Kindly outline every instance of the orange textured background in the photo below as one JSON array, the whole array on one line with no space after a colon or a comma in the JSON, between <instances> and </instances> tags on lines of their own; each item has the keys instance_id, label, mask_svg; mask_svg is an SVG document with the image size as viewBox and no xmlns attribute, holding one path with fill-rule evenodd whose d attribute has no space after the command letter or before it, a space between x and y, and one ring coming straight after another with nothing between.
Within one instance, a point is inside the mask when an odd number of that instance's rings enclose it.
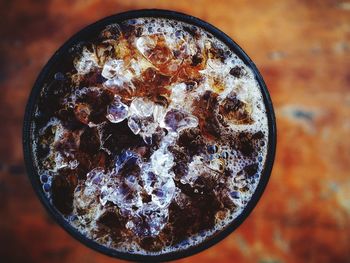
<instances>
[{"instance_id":1,"label":"orange textured background","mask_svg":"<svg viewBox=\"0 0 350 263\"><path fill-rule=\"evenodd\" d=\"M260 263L329 262L350 262L350 2L333 0L237 1L224 0L190 1L183 0L169 1L161 0L111 1L84 0L76 1L60 0L44 1L0 1L0 239L0 262L84 262L88 263L119 262L86 248L71 237L50 219L34 193L24 171L21 140L22 119L27 98L36 77L51 55L65 40L84 26L108 15L132 9L149 8L159 8L176 10L196 16L213 24L233 38L255 62L265 79L273 100L277 117L278 135L277 154L272 176L263 197L253 212L240 228L223 241L208 250L178 262L255 262Z\"/></svg>"}]
</instances>

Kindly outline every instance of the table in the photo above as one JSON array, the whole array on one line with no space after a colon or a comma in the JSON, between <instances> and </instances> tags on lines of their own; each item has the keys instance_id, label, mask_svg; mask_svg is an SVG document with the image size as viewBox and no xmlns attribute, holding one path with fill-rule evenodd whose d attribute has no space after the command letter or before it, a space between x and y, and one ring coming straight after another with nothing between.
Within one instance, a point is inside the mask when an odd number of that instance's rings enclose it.
<instances>
[{"instance_id":1,"label":"table","mask_svg":"<svg viewBox=\"0 0 350 263\"><path fill-rule=\"evenodd\" d=\"M294 0L274 1L270 0L254 1L206 0L148 1L144 0L128 1L66 0L34 1L0 1L0 121L0 258L6 262L119 262L84 247L55 224L46 213L34 193L26 176L23 163L21 137L22 121L25 104L34 81L43 66L54 52L65 40L84 26L108 15L132 9L151 8L172 9L196 16L213 24L233 38L251 57L263 75L269 89L276 111L278 134L277 155L272 175L266 191L254 211L238 230L217 245L199 254L178 262L258 262L262 263L315 262L350 262L350 31L350 1L300 1Z\"/></svg>"}]
</instances>

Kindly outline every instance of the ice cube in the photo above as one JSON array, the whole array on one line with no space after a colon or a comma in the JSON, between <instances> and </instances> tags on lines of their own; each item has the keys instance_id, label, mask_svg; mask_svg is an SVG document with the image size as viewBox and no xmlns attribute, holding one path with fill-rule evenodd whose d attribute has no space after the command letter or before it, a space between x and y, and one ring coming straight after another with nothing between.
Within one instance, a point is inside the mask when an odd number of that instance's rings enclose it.
<instances>
[{"instance_id":1,"label":"ice cube","mask_svg":"<svg viewBox=\"0 0 350 263\"><path fill-rule=\"evenodd\" d=\"M190 116L186 117L180 122L178 126L177 131L184 130L182 129L197 127L198 125L198 121L197 117L193 116Z\"/></svg>"},{"instance_id":2,"label":"ice cube","mask_svg":"<svg viewBox=\"0 0 350 263\"><path fill-rule=\"evenodd\" d=\"M133 222L132 221L128 221L125 226L127 229L133 229L135 226Z\"/></svg>"},{"instance_id":3,"label":"ice cube","mask_svg":"<svg viewBox=\"0 0 350 263\"><path fill-rule=\"evenodd\" d=\"M153 119L143 119L141 123L141 128L143 135L152 136L155 132L158 126L159 125L152 120Z\"/></svg>"},{"instance_id":4,"label":"ice cube","mask_svg":"<svg viewBox=\"0 0 350 263\"><path fill-rule=\"evenodd\" d=\"M137 178L135 177L137 176L131 175L130 175L126 177L125 180L126 184L130 187L135 187L138 182Z\"/></svg>"},{"instance_id":5,"label":"ice cube","mask_svg":"<svg viewBox=\"0 0 350 263\"><path fill-rule=\"evenodd\" d=\"M72 170L77 168L79 164L79 161L77 160L71 160L70 162L69 160L68 166L71 170L72 168Z\"/></svg>"},{"instance_id":6,"label":"ice cube","mask_svg":"<svg viewBox=\"0 0 350 263\"><path fill-rule=\"evenodd\" d=\"M108 106L107 110L107 114L106 116L109 121L113 123L117 123L121 122L128 117L128 106L122 103L119 96L115 96L114 101Z\"/></svg>"},{"instance_id":7,"label":"ice cube","mask_svg":"<svg viewBox=\"0 0 350 263\"><path fill-rule=\"evenodd\" d=\"M136 116L130 116L128 119L128 125L131 131L136 135L140 132L141 128L141 126L140 119Z\"/></svg>"},{"instance_id":8,"label":"ice cube","mask_svg":"<svg viewBox=\"0 0 350 263\"><path fill-rule=\"evenodd\" d=\"M142 72L142 65L140 65L140 62L135 59L131 59L130 63L130 67L131 71L133 71L135 76L140 76Z\"/></svg>"},{"instance_id":9,"label":"ice cube","mask_svg":"<svg viewBox=\"0 0 350 263\"><path fill-rule=\"evenodd\" d=\"M164 117L166 113L166 108L160 105L156 104L154 107L153 116L154 121L158 123L161 127L165 127L164 122Z\"/></svg>"},{"instance_id":10,"label":"ice cube","mask_svg":"<svg viewBox=\"0 0 350 263\"><path fill-rule=\"evenodd\" d=\"M147 36L140 36L136 41L136 46L138 50L141 54L147 58L149 50L153 49L156 45L156 39L155 37Z\"/></svg>"},{"instance_id":11,"label":"ice cube","mask_svg":"<svg viewBox=\"0 0 350 263\"><path fill-rule=\"evenodd\" d=\"M145 118L141 119L141 129L140 134L147 145L151 145L153 142L153 137L155 134L158 127L158 123L154 122L152 117L147 117L149 118Z\"/></svg>"},{"instance_id":12,"label":"ice cube","mask_svg":"<svg viewBox=\"0 0 350 263\"><path fill-rule=\"evenodd\" d=\"M115 77L115 78L107 80L103 83L104 87L109 88L120 88L124 86L125 79L121 77Z\"/></svg>"},{"instance_id":13,"label":"ice cube","mask_svg":"<svg viewBox=\"0 0 350 263\"><path fill-rule=\"evenodd\" d=\"M96 168L87 173L86 178L86 184L91 185L99 185L101 183L104 176L104 172L103 168L98 167Z\"/></svg>"},{"instance_id":14,"label":"ice cube","mask_svg":"<svg viewBox=\"0 0 350 263\"><path fill-rule=\"evenodd\" d=\"M117 205L122 210L132 211L134 206L135 207L141 207L143 203L142 204L142 199L138 190L139 186L134 188L124 183L120 184L119 183L116 189L115 189L111 195L110 194L109 201L110 201Z\"/></svg>"},{"instance_id":15,"label":"ice cube","mask_svg":"<svg viewBox=\"0 0 350 263\"><path fill-rule=\"evenodd\" d=\"M123 73L124 61L122 60L109 59L104 65L102 72L102 76L107 79L109 80L114 78L115 76L122 75Z\"/></svg>"},{"instance_id":16,"label":"ice cube","mask_svg":"<svg viewBox=\"0 0 350 263\"><path fill-rule=\"evenodd\" d=\"M183 184L193 184L201 174L202 173L206 171L209 172L211 171L205 165L202 160L200 156L196 155L198 156L194 156L192 162L191 161L188 165L188 171L181 179Z\"/></svg>"},{"instance_id":17,"label":"ice cube","mask_svg":"<svg viewBox=\"0 0 350 263\"><path fill-rule=\"evenodd\" d=\"M111 196L113 192L113 188L106 185L104 185L101 187L100 198L99 196L100 203L104 206L109 201L111 201Z\"/></svg>"},{"instance_id":18,"label":"ice cube","mask_svg":"<svg viewBox=\"0 0 350 263\"><path fill-rule=\"evenodd\" d=\"M118 172L120 168L121 168L125 165L130 164L134 164L137 162L138 158L137 154L131 151L127 150L126 151L122 151L120 155L116 158L115 169L116 167L116 172Z\"/></svg>"},{"instance_id":19,"label":"ice cube","mask_svg":"<svg viewBox=\"0 0 350 263\"><path fill-rule=\"evenodd\" d=\"M186 84L184 83L180 83L173 86L172 87L171 101L176 104L183 104L186 98Z\"/></svg>"},{"instance_id":20,"label":"ice cube","mask_svg":"<svg viewBox=\"0 0 350 263\"><path fill-rule=\"evenodd\" d=\"M197 127L198 125L198 118L186 112L174 109L170 109L166 114L164 120L165 124L167 128L173 131L178 132L184 129L189 128Z\"/></svg>"},{"instance_id":21,"label":"ice cube","mask_svg":"<svg viewBox=\"0 0 350 263\"><path fill-rule=\"evenodd\" d=\"M152 195L152 199L159 207L163 208L168 206L171 202L174 196L175 190L175 184L172 178L170 177L169 177L165 179L158 185L158 187L153 190Z\"/></svg>"},{"instance_id":22,"label":"ice cube","mask_svg":"<svg viewBox=\"0 0 350 263\"><path fill-rule=\"evenodd\" d=\"M160 177L156 175L156 174L151 171L148 171L148 168L147 170L143 172L141 176L144 184L144 188L148 194L152 194L151 193L153 190L155 185L160 181Z\"/></svg>"},{"instance_id":23,"label":"ice cube","mask_svg":"<svg viewBox=\"0 0 350 263\"><path fill-rule=\"evenodd\" d=\"M152 145L153 140L152 139L152 135L144 134L143 133L142 137L144 141L147 145Z\"/></svg>"},{"instance_id":24,"label":"ice cube","mask_svg":"<svg viewBox=\"0 0 350 263\"><path fill-rule=\"evenodd\" d=\"M93 198L93 196L100 195L100 202L103 206L107 201L104 197L109 194L107 194L108 189L104 186L106 182L108 179L108 174L104 173L104 169L99 167L97 167L87 173L85 183L80 185L79 190L75 190L78 192L82 192L85 197L85 199L89 199L89 200Z\"/></svg>"},{"instance_id":25,"label":"ice cube","mask_svg":"<svg viewBox=\"0 0 350 263\"><path fill-rule=\"evenodd\" d=\"M155 174L167 177L172 175L168 172L172 167L174 163L174 159L172 154L163 148L160 148L151 155L153 156L150 157L153 170Z\"/></svg>"},{"instance_id":26,"label":"ice cube","mask_svg":"<svg viewBox=\"0 0 350 263\"><path fill-rule=\"evenodd\" d=\"M109 59L105 64L102 71L102 76L107 79L103 84L105 88L116 88L133 89L133 85L130 81L133 77L133 75L130 70L129 70L124 67L124 63L123 60L121 60Z\"/></svg>"},{"instance_id":27,"label":"ice cube","mask_svg":"<svg viewBox=\"0 0 350 263\"><path fill-rule=\"evenodd\" d=\"M141 117L148 117L152 115L153 114L154 104L152 101L147 100L143 98L136 98L131 102L130 107L130 111Z\"/></svg>"},{"instance_id":28,"label":"ice cube","mask_svg":"<svg viewBox=\"0 0 350 263\"><path fill-rule=\"evenodd\" d=\"M166 64L172 57L172 53L167 44L165 41L164 36L160 34L155 34L155 35L139 37L136 41L136 46L139 52L151 63L156 66L158 66Z\"/></svg>"}]
</instances>

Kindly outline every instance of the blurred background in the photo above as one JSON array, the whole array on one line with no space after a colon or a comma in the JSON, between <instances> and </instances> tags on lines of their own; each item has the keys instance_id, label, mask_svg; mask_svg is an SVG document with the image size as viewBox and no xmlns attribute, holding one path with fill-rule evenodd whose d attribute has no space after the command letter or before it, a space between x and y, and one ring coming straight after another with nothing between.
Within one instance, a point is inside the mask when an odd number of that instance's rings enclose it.
<instances>
[{"instance_id":1,"label":"blurred background","mask_svg":"<svg viewBox=\"0 0 350 263\"><path fill-rule=\"evenodd\" d=\"M177 262L247 262L270 263L309 262L350 262L350 0L284 0L238 1L222 0L186 1L110 0L100 1L94 0L4 1L0 2L0 244L0 262L79 262L94 263L119 261L97 253L80 244L54 223L44 210L31 187L24 168L22 153L21 134L23 113L28 96L36 77L51 55L73 34L87 25L108 15L133 9L158 8L177 10L200 18L214 25L232 37L251 57L263 75L272 97L277 118L278 134L277 154L271 179L262 198L253 212L237 231L215 246L201 253Z\"/></svg>"}]
</instances>

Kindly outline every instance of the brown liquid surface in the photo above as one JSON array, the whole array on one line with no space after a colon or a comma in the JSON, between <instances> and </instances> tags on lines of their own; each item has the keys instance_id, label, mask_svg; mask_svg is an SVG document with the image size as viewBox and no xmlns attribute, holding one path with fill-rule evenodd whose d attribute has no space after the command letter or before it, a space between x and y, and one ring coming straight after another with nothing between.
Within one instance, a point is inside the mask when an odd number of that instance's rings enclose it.
<instances>
[{"instance_id":1,"label":"brown liquid surface","mask_svg":"<svg viewBox=\"0 0 350 263\"><path fill-rule=\"evenodd\" d=\"M38 168L41 178L49 178L42 186L52 203L73 226L90 238L106 246L134 253L158 253L186 248L201 242L229 224L244 208L254 192L264 165L267 143L267 122L259 88L250 70L222 44L211 36L196 27L168 20L140 19L109 26L96 38L71 49L44 88L38 103L35 121L35 140Z\"/></svg>"}]
</instances>

